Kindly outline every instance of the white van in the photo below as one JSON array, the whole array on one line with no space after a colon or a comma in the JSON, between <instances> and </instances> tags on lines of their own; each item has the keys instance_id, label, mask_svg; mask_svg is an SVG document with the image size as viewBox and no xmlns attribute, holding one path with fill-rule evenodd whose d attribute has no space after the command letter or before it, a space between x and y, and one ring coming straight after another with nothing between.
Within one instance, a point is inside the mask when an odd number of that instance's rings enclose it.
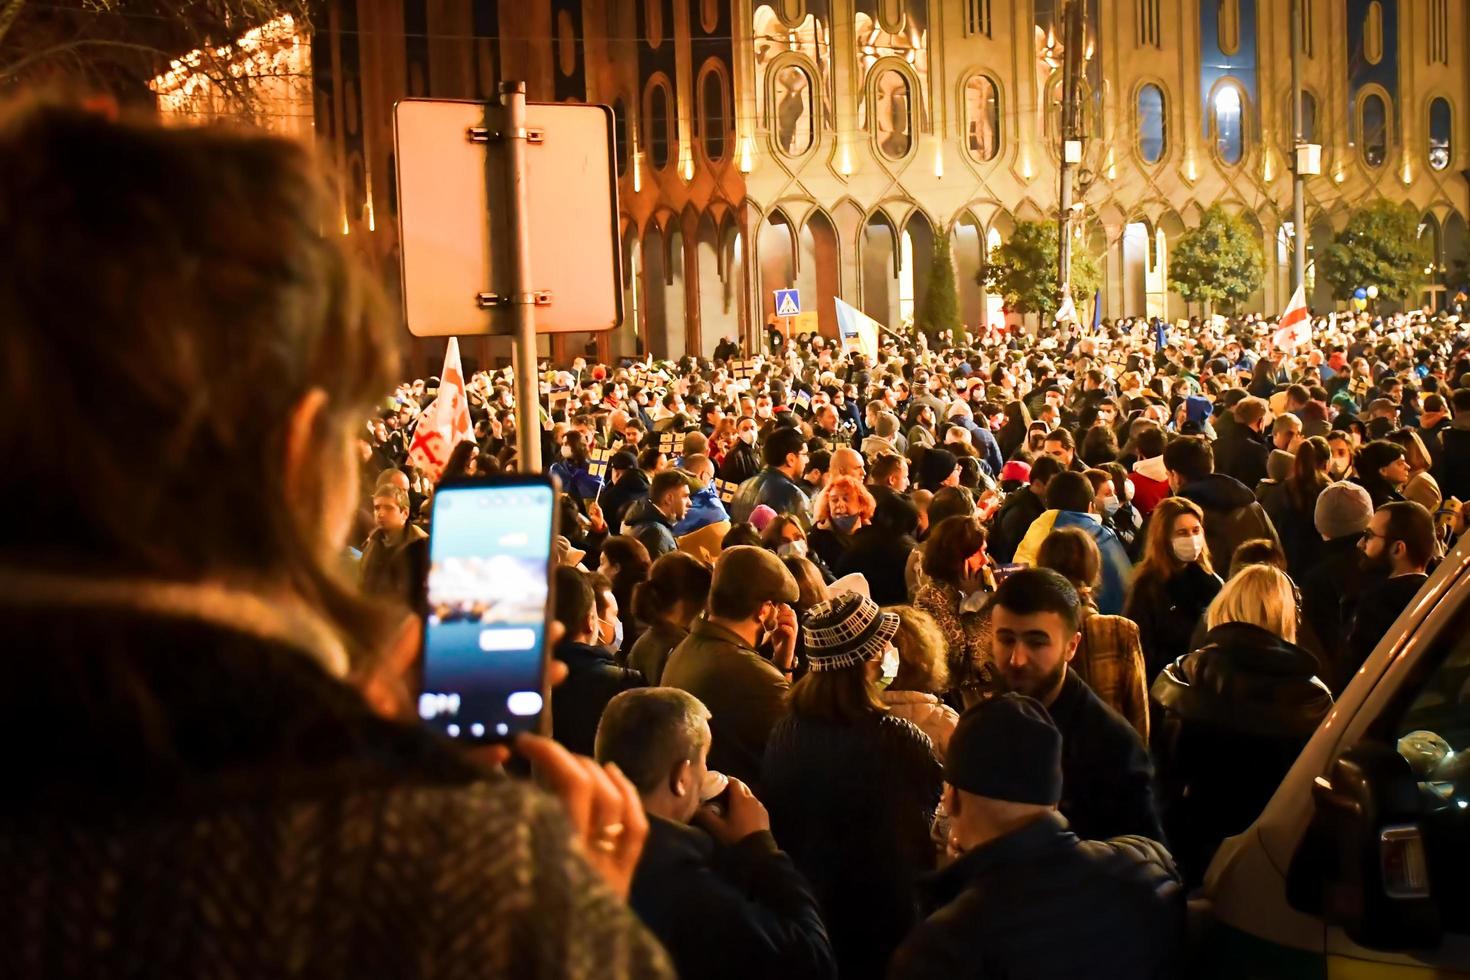
<instances>
[{"instance_id":1,"label":"white van","mask_svg":"<svg viewBox=\"0 0 1470 980\"><path fill-rule=\"evenodd\" d=\"M1223 843L1209 870L1204 889L1210 913L1195 975L1301 978L1470 977L1470 538L1467 534L1385 636L1314 735L1259 818L1246 832Z\"/></svg>"}]
</instances>

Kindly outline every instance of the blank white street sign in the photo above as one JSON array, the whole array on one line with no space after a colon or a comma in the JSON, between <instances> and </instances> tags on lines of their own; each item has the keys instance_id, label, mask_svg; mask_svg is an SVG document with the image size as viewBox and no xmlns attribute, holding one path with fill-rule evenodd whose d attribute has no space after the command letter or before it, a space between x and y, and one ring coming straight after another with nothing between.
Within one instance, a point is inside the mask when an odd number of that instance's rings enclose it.
<instances>
[{"instance_id":1,"label":"blank white street sign","mask_svg":"<svg viewBox=\"0 0 1470 980\"><path fill-rule=\"evenodd\" d=\"M395 141L403 300L409 331L418 336L509 334L515 330L511 306L482 309L476 299L481 294L511 295L512 258L505 203L506 167L500 139L472 143L467 134L474 128L497 134L505 112L500 105L463 101L407 99L395 105ZM541 134L526 145L527 191L533 292L545 294L536 306L537 333L609 330L622 321L617 195L613 159L611 110L601 105L533 104L526 105L527 131Z\"/></svg>"}]
</instances>

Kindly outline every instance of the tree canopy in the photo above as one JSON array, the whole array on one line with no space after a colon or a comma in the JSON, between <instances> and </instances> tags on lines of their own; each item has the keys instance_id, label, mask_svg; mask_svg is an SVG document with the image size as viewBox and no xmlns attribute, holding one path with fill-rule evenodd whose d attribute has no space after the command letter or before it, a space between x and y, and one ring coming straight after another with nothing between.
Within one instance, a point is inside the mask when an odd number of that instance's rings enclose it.
<instances>
[{"instance_id":1,"label":"tree canopy","mask_svg":"<svg viewBox=\"0 0 1470 980\"><path fill-rule=\"evenodd\" d=\"M1380 200L1355 211L1344 228L1316 260L1320 273L1332 287L1334 298L1348 300L1358 287L1376 286L1380 294L1394 299L1403 300L1414 294L1425 278L1424 269L1431 261L1430 246L1419 236L1419 216L1412 206Z\"/></svg>"},{"instance_id":2,"label":"tree canopy","mask_svg":"<svg viewBox=\"0 0 1470 980\"><path fill-rule=\"evenodd\" d=\"M1261 286L1264 275L1264 257L1259 236L1244 218L1228 213L1217 203L1204 212L1199 226L1184 233L1174 245L1169 257L1169 283L1188 302L1199 302L1212 307L1216 304L1233 311Z\"/></svg>"},{"instance_id":3,"label":"tree canopy","mask_svg":"<svg viewBox=\"0 0 1470 980\"><path fill-rule=\"evenodd\" d=\"M1010 238L991 250L977 277L978 282L1001 295L1009 308L1022 313L1038 313L1045 319L1053 316L1060 302L1058 230L1054 222L1022 221ZM1071 255L1071 291L1074 301L1080 305L1094 293L1101 281L1097 259L1079 243L1074 243Z\"/></svg>"}]
</instances>

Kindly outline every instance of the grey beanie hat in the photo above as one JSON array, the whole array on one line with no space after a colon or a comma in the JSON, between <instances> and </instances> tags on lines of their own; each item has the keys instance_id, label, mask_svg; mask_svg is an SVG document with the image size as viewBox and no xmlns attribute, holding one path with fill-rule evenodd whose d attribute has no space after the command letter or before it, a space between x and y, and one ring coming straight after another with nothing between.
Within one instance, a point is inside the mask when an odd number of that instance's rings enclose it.
<instances>
[{"instance_id":1,"label":"grey beanie hat","mask_svg":"<svg viewBox=\"0 0 1470 980\"><path fill-rule=\"evenodd\" d=\"M1368 527L1373 515L1373 507L1370 495L1364 487L1354 483L1343 481L1332 483L1321 492L1315 505L1314 522L1317 530L1326 539L1331 540L1360 533Z\"/></svg>"}]
</instances>

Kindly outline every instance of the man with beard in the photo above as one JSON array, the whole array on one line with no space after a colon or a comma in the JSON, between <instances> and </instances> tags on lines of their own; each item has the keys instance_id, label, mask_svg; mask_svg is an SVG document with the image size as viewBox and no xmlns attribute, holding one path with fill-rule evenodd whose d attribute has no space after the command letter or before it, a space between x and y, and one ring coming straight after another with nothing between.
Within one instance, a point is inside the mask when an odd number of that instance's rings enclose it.
<instances>
[{"instance_id":1,"label":"man with beard","mask_svg":"<svg viewBox=\"0 0 1470 980\"><path fill-rule=\"evenodd\" d=\"M1359 560L1368 577L1347 639L1346 662L1339 665L1337 676L1344 679L1342 686L1354 675L1427 580L1427 569L1435 554L1434 521L1428 510L1416 502L1400 501L1385 504L1377 510L1358 544Z\"/></svg>"},{"instance_id":2,"label":"man with beard","mask_svg":"<svg viewBox=\"0 0 1470 980\"><path fill-rule=\"evenodd\" d=\"M1161 842L1165 841L1153 794L1153 771L1149 756L1136 731L1123 717L1105 704L1069 666L1081 639L1081 602L1075 589L1056 571L1038 568L1015 571L998 589L992 602L993 658L1010 690L1037 700L1046 708L1063 737L1062 792L1058 808L1079 838L1100 840L1133 833Z\"/></svg>"}]
</instances>

